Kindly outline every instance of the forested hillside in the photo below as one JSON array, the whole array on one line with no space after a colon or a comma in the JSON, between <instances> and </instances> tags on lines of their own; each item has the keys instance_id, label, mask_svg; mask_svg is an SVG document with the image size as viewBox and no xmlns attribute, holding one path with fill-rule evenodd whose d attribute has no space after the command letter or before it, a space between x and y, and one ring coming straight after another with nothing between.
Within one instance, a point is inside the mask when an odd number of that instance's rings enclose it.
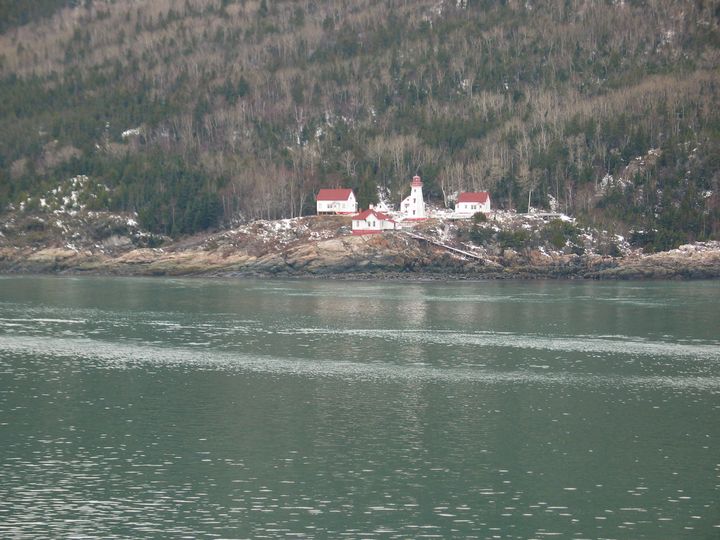
<instances>
[{"instance_id":1,"label":"forested hillside","mask_svg":"<svg viewBox=\"0 0 720 540\"><path fill-rule=\"evenodd\" d=\"M312 211L318 187L354 187L363 206L376 199L379 186L397 204L414 173L422 175L431 199L449 205L459 189L490 190L496 207L521 210L555 207L609 230L627 233L650 249L663 249L688 241L720 237L720 3L713 0L457 0L113 0L0 2L0 206L43 211L41 198L69 178L86 174L90 179L80 196L88 208L138 212L142 224L152 231L175 235L211 228L233 220L291 217Z\"/></svg>"}]
</instances>

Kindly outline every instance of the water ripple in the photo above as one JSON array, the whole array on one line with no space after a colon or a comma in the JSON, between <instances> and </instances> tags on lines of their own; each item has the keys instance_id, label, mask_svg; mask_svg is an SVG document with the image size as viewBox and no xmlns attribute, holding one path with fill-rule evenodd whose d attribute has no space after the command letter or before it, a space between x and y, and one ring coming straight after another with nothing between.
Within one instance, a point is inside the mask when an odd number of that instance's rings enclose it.
<instances>
[{"instance_id":1,"label":"water ripple","mask_svg":"<svg viewBox=\"0 0 720 540\"><path fill-rule=\"evenodd\" d=\"M649 375L585 374L554 372L489 370L478 367L437 367L337 360L333 359L315 360L304 358L286 358L173 347L160 347L143 344L109 342L85 339L42 337L4 337L0 338L0 351L18 354L29 354L47 357L60 357L99 363L98 367L129 368L140 365L191 367L197 369L239 371L319 377L337 377L361 380L410 380L436 382L466 382L492 384L509 383L579 385L638 385L658 387L716 389L720 388L720 376L702 376L694 377Z\"/></svg>"}]
</instances>

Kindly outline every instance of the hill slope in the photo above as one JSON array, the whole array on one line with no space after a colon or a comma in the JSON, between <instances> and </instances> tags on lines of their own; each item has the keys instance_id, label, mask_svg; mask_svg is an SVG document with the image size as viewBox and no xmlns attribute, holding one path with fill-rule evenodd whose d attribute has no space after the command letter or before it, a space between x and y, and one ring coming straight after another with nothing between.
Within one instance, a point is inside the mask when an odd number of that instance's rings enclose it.
<instances>
[{"instance_id":1,"label":"hill slope","mask_svg":"<svg viewBox=\"0 0 720 540\"><path fill-rule=\"evenodd\" d=\"M32 1L6 12L0 31L0 205L41 212L43 196L74 176L87 175L91 180L79 195L91 210L136 211L143 227L160 234L183 235L240 219L293 217L312 210L314 193L321 185L355 187L363 206L376 199L378 185L397 203L412 174L422 174L431 198L448 203L462 189L488 189L502 208L555 207L614 232L634 231L634 242L663 250L687 241L720 238L720 6L711 1L489 1L264 0Z\"/></svg>"}]
</instances>

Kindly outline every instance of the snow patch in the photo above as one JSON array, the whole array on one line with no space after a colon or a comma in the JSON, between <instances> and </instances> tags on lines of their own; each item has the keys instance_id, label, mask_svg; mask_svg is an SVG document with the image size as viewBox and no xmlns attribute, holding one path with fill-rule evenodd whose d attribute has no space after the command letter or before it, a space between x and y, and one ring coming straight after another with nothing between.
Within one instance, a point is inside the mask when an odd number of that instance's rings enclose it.
<instances>
[{"instance_id":1,"label":"snow patch","mask_svg":"<svg viewBox=\"0 0 720 540\"><path fill-rule=\"evenodd\" d=\"M551 213L552 212L557 212L559 205L557 200L553 196L548 194L548 200Z\"/></svg>"},{"instance_id":2,"label":"snow patch","mask_svg":"<svg viewBox=\"0 0 720 540\"><path fill-rule=\"evenodd\" d=\"M128 129L121 134L121 139L125 139L142 135L142 130L141 126L136 128Z\"/></svg>"},{"instance_id":3,"label":"snow patch","mask_svg":"<svg viewBox=\"0 0 720 540\"><path fill-rule=\"evenodd\" d=\"M603 177L598 185L598 192L603 194L607 194L610 190L614 188L618 188L624 190L628 183L628 182L621 178L616 179L612 175L608 173Z\"/></svg>"}]
</instances>

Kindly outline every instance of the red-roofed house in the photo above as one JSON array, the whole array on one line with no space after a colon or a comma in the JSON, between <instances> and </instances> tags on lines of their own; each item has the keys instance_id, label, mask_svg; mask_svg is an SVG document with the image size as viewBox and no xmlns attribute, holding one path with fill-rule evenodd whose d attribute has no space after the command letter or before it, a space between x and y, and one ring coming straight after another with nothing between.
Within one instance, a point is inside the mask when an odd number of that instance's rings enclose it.
<instances>
[{"instance_id":1,"label":"red-roofed house","mask_svg":"<svg viewBox=\"0 0 720 540\"><path fill-rule=\"evenodd\" d=\"M455 216L460 217L471 217L478 212L489 212L491 208L490 196L488 192L462 192L457 200L455 208Z\"/></svg>"},{"instance_id":2,"label":"red-roofed house","mask_svg":"<svg viewBox=\"0 0 720 540\"><path fill-rule=\"evenodd\" d=\"M357 212L357 204L355 196L352 189L321 189L316 197L318 214L325 214L329 213L336 214L353 214Z\"/></svg>"},{"instance_id":3,"label":"red-roofed house","mask_svg":"<svg viewBox=\"0 0 720 540\"><path fill-rule=\"evenodd\" d=\"M393 230L398 228L397 223L383 213L370 208L353 217L352 222L352 235L376 234L381 233L385 230Z\"/></svg>"}]
</instances>

